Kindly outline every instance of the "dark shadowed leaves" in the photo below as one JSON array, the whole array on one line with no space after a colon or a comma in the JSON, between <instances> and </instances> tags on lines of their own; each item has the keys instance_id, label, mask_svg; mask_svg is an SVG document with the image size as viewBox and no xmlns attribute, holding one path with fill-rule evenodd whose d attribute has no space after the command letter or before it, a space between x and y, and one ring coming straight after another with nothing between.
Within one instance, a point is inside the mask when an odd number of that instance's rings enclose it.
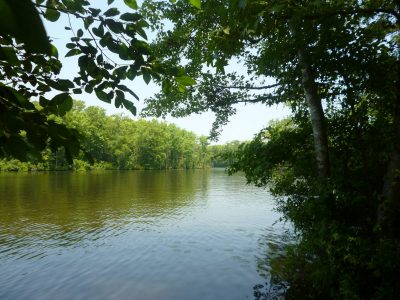
<instances>
[{"instance_id":1,"label":"dark shadowed leaves","mask_svg":"<svg viewBox=\"0 0 400 300\"><path fill-rule=\"evenodd\" d=\"M25 44L28 49L42 53L50 54L50 44L42 22L36 10L31 1L27 0L20 0L16 1L12 0L0 0L0 34L10 34Z\"/></svg>"}]
</instances>

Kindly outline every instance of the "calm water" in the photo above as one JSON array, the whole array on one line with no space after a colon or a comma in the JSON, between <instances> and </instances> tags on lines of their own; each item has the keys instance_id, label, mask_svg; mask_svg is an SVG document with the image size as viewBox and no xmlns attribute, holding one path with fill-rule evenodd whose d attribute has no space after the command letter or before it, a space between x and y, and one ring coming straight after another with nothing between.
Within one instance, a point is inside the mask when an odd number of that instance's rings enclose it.
<instances>
[{"instance_id":1,"label":"calm water","mask_svg":"<svg viewBox=\"0 0 400 300\"><path fill-rule=\"evenodd\" d=\"M280 243L280 236L284 230L281 224L272 225L280 216L272 211L273 199L266 191L246 185L242 176L227 176L223 170L206 171L146 171L79 173L0 174L0 299L220 299L253 299L253 285L265 282L264 274L268 266L262 265L271 245Z\"/></svg>"}]
</instances>

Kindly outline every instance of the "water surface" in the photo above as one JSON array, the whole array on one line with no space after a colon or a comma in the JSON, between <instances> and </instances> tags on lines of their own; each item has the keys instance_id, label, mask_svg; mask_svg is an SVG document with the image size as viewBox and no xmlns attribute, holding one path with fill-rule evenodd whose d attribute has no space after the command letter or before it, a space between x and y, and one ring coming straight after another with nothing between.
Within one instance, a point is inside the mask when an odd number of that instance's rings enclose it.
<instances>
[{"instance_id":1,"label":"water surface","mask_svg":"<svg viewBox=\"0 0 400 300\"><path fill-rule=\"evenodd\" d=\"M268 244L277 244L284 229L281 224L272 225L280 216L273 211L273 200L267 191L246 185L243 176L227 176L223 170L205 171L144 171L73 173L66 172L19 174L0 174L0 299L213 299L253 299L253 286L265 281L262 261L268 253Z\"/></svg>"}]
</instances>

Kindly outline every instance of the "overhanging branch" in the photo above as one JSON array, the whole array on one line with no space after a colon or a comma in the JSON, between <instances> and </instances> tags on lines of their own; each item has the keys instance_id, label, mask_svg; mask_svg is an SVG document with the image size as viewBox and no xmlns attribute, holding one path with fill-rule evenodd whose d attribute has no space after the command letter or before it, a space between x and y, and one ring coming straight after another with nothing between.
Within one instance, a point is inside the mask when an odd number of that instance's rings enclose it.
<instances>
[{"instance_id":1,"label":"overhanging branch","mask_svg":"<svg viewBox=\"0 0 400 300\"><path fill-rule=\"evenodd\" d=\"M216 85L217 88L228 89L243 89L258 90L274 88L275 87L280 86L280 84L278 83L276 84L274 84L262 86L251 86L247 85L243 86L237 85L230 86Z\"/></svg>"}]
</instances>

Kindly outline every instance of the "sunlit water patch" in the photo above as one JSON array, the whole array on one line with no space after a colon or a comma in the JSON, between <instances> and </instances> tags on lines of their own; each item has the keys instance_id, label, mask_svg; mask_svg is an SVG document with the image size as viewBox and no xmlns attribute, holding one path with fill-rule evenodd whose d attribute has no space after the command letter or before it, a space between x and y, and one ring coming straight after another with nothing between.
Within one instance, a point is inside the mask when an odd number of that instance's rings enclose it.
<instances>
[{"instance_id":1,"label":"sunlit water patch","mask_svg":"<svg viewBox=\"0 0 400 300\"><path fill-rule=\"evenodd\" d=\"M280 244L280 236L287 230L281 223L274 224L280 216L273 211L274 201L267 191L246 185L243 176L227 176L223 170L205 171L151 171L74 173L0 174L0 299L229 299L253 299L253 286L266 281L268 270L262 262L268 254L268 243Z\"/></svg>"}]
</instances>

